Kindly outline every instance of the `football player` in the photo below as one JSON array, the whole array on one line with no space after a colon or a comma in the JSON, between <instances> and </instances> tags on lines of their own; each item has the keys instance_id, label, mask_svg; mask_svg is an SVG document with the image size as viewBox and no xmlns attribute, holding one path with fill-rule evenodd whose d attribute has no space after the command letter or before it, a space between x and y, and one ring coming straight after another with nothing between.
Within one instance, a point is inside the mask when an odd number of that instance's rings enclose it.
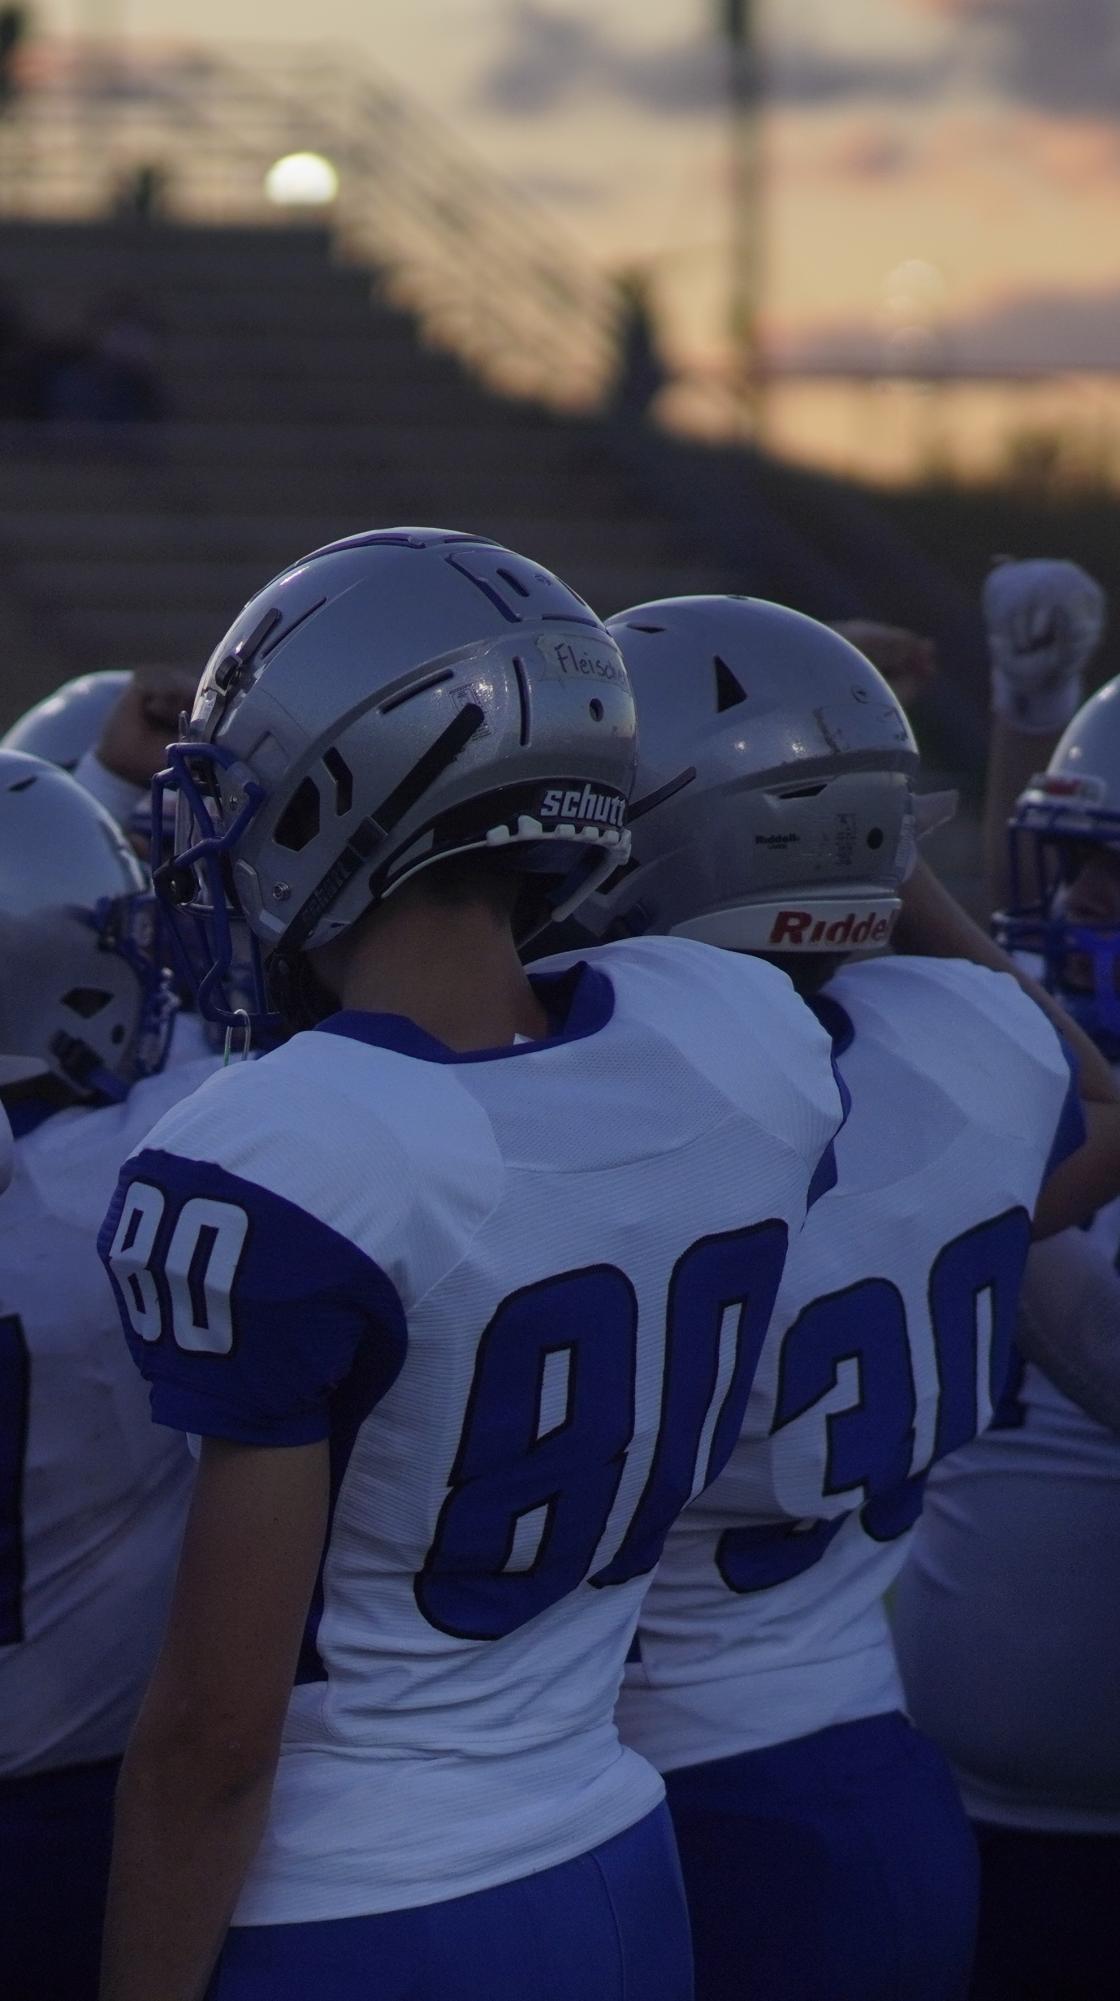
<instances>
[{"instance_id":1,"label":"football player","mask_svg":"<svg viewBox=\"0 0 1120 2001\"><path fill-rule=\"evenodd\" d=\"M889 943L914 853L916 747L900 706L867 660L832 631L782 607L744 599L694 598L647 604L609 621L636 688L641 749L632 867L597 904L614 932L651 929L781 958L831 1030L852 1110L836 1145L836 1184L813 1209L789 1262L737 1445L726 1472L676 1524L645 1606L619 1709L622 1737L664 1771L691 1907L700 2001L757 1993L777 2001L950 2001L967 1982L975 1903L975 1852L944 1757L907 1722L882 1602L917 1515L928 1466L986 1423L1006 1375L1015 1301L1041 1191L1049 1175L1050 1227L1117 1173L1116 1105L1103 1111L1111 1131L1088 1147L1063 1045L1039 1006L1007 975L949 959L862 958ZM1089 1053L1085 1089L1108 1101L1112 1084ZM951 950L975 931L951 905ZM946 922L943 904L923 885L932 924Z\"/></svg>"},{"instance_id":2,"label":"football player","mask_svg":"<svg viewBox=\"0 0 1120 2001\"><path fill-rule=\"evenodd\" d=\"M315 553L262 589L215 652L200 685L188 739L170 753L181 823L165 886L214 941L206 1005L229 1017L230 908L255 936L262 978L257 1007L308 1027L159 1125L124 1171L101 1240L157 1420L202 1435L202 1456L166 1642L124 1764L107 1932L106 2001L200 1995L220 1951L213 1995L435 2001L685 2000L692 1990L687 1925L661 1780L614 1732L613 1702L645 1582L674 1513L725 1463L784 1262L841 1115L827 1038L779 972L682 941L641 941L530 980L516 955L524 927L573 905L626 858L634 709L619 649L581 599L533 562L468 534L408 529L358 535Z\"/></svg>"},{"instance_id":3,"label":"football player","mask_svg":"<svg viewBox=\"0 0 1120 2001\"><path fill-rule=\"evenodd\" d=\"M145 812L147 790L183 710L191 706L198 677L184 668L157 666L89 673L70 680L29 709L5 734L0 747L40 757L71 773L128 830L137 816Z\"/></svg>"},{"instance_id":4,"label":"football player","mask_svg":"<svg viewBox=\"0 0 1120 2001\"><path fill-rule=\"evenodd\" d=\"M34 706L9 730L0 747L40 757L67 770L117 821L142 859L149 858L152 828L150 786L184 710L190 711L198 676L180 667L141 667L132 672L112 670L75 677ZM219 1037L194 1013L191 981L183 972L166 1065L193 1064L215 1050ZM173 941L165 938L166 957L176 960Z\"/></svg>"},{"instance_id":5,"label":"football player","mask_svg":"<svg viewBox=\"0 0 1120 2001\"><path fill-rule=\"evenodd\" d=\"M153 953L154 903L142 869L114 822L71 777L35 758L0 751L0 1085L16 1139L13 1180L0 1201L0 1883L0 1991L22 2001L94 2001L110 1843L112 1794L119 1762L157 1647L190 1485L190 1461L180 1440L155 1431L120 1335L115 1305L96 1254L97 1230L124 1158L166 1108L216 1067L213 1060L160 1075L172 1008L167 982Z\"/></svg>"},{"instance_id":6,"label":"football player","mask_svg":"<svg viewBox=\"0 0 1120 2001\"><path fill-rule=\"evenodd\" d=\"M980 1842L981 1900L974 2001L1100 2001L1116 1992L1114 1914L1120 1887L1120 1607L1116 1560L1120 1522L1120 1203L1110 1202L1085 1229L1066 1232L1031 1251L1023 1295L1016 1376L993 1429L937 1470L894 1607L895 1631L910 1707L950 1755ZM1079 709L1082 675L1101 637L1105 603L1098 585L1074 563L1008 563L993 573L986 590L995 713L988 799L990 881L1000 938L1035 967L1116 1064L1120 1042L1120 681L1112 681ZM1013 807L1010 841L996 838Z\"/></svg>"}]
</instances>

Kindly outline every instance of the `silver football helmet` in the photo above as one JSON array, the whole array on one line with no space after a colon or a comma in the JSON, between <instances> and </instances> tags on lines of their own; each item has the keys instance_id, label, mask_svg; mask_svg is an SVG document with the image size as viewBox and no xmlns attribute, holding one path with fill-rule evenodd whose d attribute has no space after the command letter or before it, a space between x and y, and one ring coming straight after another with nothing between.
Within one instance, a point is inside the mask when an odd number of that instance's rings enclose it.
<instances>
[{"instance_id":1,"label":"silver football helmet","mask_svg":"<svg viewBox=\"0 0 1120 2001\"><path fill-rule=\"evenodd\" d=\"M17 751L44 759L69 771L74 769L84 754L96 747L110 713L132 678L128 671L109 670L85 674L68 681L24 713L0 741L0 749Z\"/></svg>"},{"instance_id":2,"label":"silver football helmet","mask_svg":"<svg viewBox=\"0 0 1120 2001\"><path fill-rule=\"evenodd\" d=\"M158 913L143 870L115 822L69 775L40 759L0 750L0 964L0 1085L50 1076L65 1084L77 1100L121 1099L135 1079L158 1070L165 1058L174 1006L168 978L160 966Z\"/></svg>"},{"instance_id":3,"label":"silver football helmet","mask_svg":"<svg viewBox=\"0 0 1120 2001\"><path fill-rule=\"evenodd\" d=\"M993 933L1006 950L1040 955L1046 986L1061 993L1064 1004L1115 1060L1120 1054L1120 928L1071 922L1065 910L1065 893L1089 847L1105 848L1120 856L1120 676L1107 683L1080 708L1060 739L1045 771L1036 775L1020 796L1009 824L1010 860L1008 908L994 916ZM1070 978L1073 959L1092 966L1091 991Z\"/></svg>"},{"instance_id":4,"label":"silver football helmet","mask_svg":"<svg viewBox=\"0 0 1120 2001\"><path fill-rule=\"evenodd\" d=\"M632 812L633 860L580 915L600 935L646 930L687 936L732 949L784 953L859 952L883 947L890 937L914 853L913 785L919 755L905 715L885 681L859 651L832 630L784 606L746 597L695 597L656 601L619 614L607 623L627 662L638 707L640 759Z\"/></svg>"},{"instance_id":5,"label":"silver football helmet","mask_svg":"<svg viewBox=\"0 0 1120 2001\"><path fill-rule=\"evenodd\" d=\"M406 528L356 535L308 555L252 598L214 653L201 680L186 741L169 749L169 771L154 786L156 813L164 789L178 792L176 854L156 879L183 932L194 919L205 934L210 969L199 985L199 1008L217 1021L241 1016L232 976L246 930L255 956L256 1021L270 1021L264 970L283 976L306 949L323 945L418 872L443 858L472 851L515 855L518 870L556 876L552 904L561 913L584 899L628 854L625 814L634 764L634 709L618 646L580 597L539 565L482 538L440 530Z\"/></svg>"}]
</instances>

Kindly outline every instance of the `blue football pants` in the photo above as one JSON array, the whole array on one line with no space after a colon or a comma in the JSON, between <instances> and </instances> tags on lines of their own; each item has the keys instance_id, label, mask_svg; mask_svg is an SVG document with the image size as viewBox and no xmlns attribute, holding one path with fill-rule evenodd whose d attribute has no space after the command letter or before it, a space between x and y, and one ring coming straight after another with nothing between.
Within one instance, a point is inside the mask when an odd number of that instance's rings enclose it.
<instances>
[{"instance_id":1,"label":"blue football pants","mask_svg":"<svg viewBox=\"0 0 1120 2001\"><path fill-rule=\"evenodd\" d=\"M687 1915L668 1812L663 1805L632 1828L572 1861L474 1895L379 1915L291 1925L240 1927L230 1931L207 2001L691 2001L693 1990Z\"/></svg>"},{"instance_id":2,"label":"blue football pants","mask_svg":"<svg viewBox=\"0 0 1120 2001\"><path fill-rule=\"evenodd\" d=\"M6 2001L96 2001L103 1917L112 1837L113 1800L120 1760L0 1781L0 1993Z\"/></svg>"},{"instance_id":3,"label":"blue football pants","mask_svg":"<svg viewBox=\"0 0 1120 2001\"><path fill-rule=\"evenodd\" d=\"M860 2001L964 2001L976 1934L977 1850L946 1760L936 1748L896 1712L841 1725L771 1748L670 1773L666 1780L688 1898L696 1961L696 2001Z\"/></svg>"},{"instance_id":4,"label":"blue football pants","mask_svg":"<svg viewBox=\"0 0 1120 2001\"><path fill-rule=\"evenodd\" d=\"M1120 1989L1120 1957L1117 1946L1117 1914L1120 1909L1120 1837L1049 1833L976 1823L981 1862L980 1928L970 2001L1115 2001Z\"/></svg>"}]
</instances>

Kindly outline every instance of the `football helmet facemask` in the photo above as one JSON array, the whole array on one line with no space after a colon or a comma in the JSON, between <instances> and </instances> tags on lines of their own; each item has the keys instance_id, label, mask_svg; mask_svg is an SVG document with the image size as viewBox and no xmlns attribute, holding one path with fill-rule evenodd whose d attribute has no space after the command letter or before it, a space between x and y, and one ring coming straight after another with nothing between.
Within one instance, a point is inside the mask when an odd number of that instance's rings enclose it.
<instances>
[{"instance_id":1,"label":"football helmet facemask","mask_svg":"<svg viewBox=\"0 0 1120 2001\"><path fill-rule=\"evenodd\" d=\"M136 1080L161 1068L166 1053L174 1009L169 979L160 962L158 913L145 874L117 825L74 779L54 765L16 752L0 751L0 951L9 974L0 987L0 1085L51 1076L66 1086L77 1101L121 1100Z\"/></svg>"},{"instance_id":2,"label":"football helmet facemask","mask_svg":"<svg viewBox=\"0 0 1120 2001\"><path fill-rule=\"evenodd\" d=\"M1076 922L1068 913L1069 890L1090 852L1105 851L1120 859L1120 680L1119 676L1100 689L1080 709L1063 734L1044 772L1036 775L1020 796L1009 824L1009 891L1007 907L993 918L994 938L1009 952L1030 954L1041 960L1041 976L1048 989L1060 995L1069 1012L1115 1062L1120 1056L1120 924Z\"/></svg>"}]
</instances>

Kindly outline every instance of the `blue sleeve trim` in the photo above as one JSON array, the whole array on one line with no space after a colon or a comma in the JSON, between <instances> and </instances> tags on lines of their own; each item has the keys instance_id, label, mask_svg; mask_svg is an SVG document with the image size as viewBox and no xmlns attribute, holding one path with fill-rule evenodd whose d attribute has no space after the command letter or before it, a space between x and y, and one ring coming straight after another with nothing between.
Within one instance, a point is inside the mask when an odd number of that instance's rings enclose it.
<instances>
[{"instance_id":1,"label":"blue sleeve trim","mask_svg":"<svg viewBox=\"0 0 1120 2001\"><path fill-rule=\"evenodd\" d=\"M1057 1037L1070 1072L1070 1080L1044 1173L1043 1182L1084 1145L1087 1136L1084 1115L1079 1092L1079 1064L1076 1054L1061 1034Z\"/></svg>"},{"instance_id":2,"label":"blue sleeve trim","mask_svg":"<svg viewBox=\"0 0 1120 2001\"><path fill-rule=\"evenodd\" d=\"M385 1394L399 1373L408 1343L403 1305L389 1278L357 1245L284 1198L207 1163L147 1148L126 1164L99 1238L133 1359L150 1386L155 1421L205 1436L267 1446L311 1443L330 1436L335 1398L359 1368L367 1411Z\"/></svg>"},{"instance_id":3,"label":"blue sleeve trim","mask_svg":"<svg viewBox=\"0 0 1120 2001\"><path fill-rule=\"evenodd\" d=\"M207 1399L195 1391L182 1391L176 1386L165 1381L152 1385L150 1399L154 1421L174 1429L243 1444L266 1447L304 1445L318 1442L330 1436L329 1411L269 1422L253 1421L217 1399Z\"/></svg>"}]
</instances>

